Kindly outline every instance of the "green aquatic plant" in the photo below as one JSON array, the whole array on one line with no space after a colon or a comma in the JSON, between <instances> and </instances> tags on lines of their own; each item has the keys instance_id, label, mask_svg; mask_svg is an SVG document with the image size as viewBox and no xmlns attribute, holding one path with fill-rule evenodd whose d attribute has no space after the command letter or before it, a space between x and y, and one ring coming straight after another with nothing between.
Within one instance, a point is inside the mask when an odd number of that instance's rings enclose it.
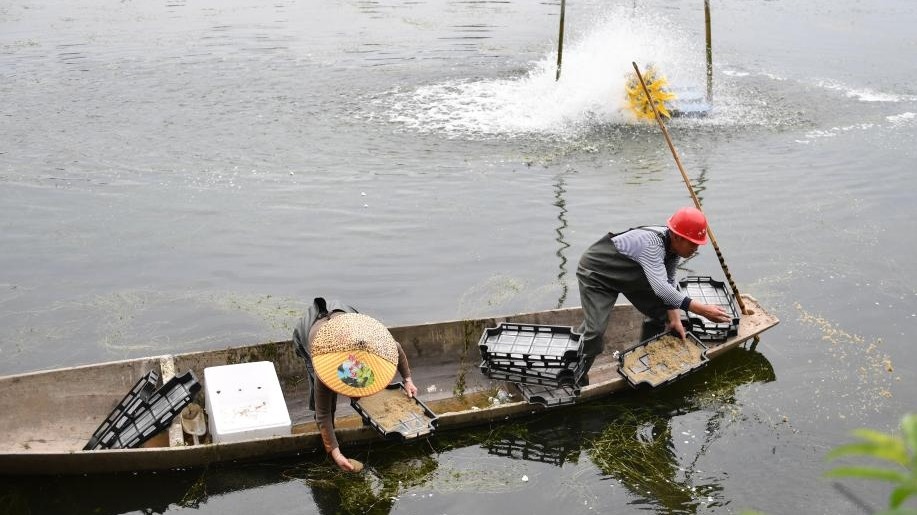
<instances>
[{"instance_id":1,"label":"green aquatic plant","mask_svg":"<svg viewBox=\"0 0 917 515\"><path fill-rule=\"evenodd\" d=\"M15 515L27 515L31 513L29 508L28 501L24 494L18 491L10 491L0 495L0 513Z\"/></svg>"},{"instance_id":2,"label":"green aquatic plant","mask_svg":"<svg viewBox=\"0 0 917 515\"><path fill-rule=\"evenodd\" d=\"M894 467L888 468L874 466L854 465L837 467L826 472L825 476L831 478L855 478L890 482L894 487L890 495L888 510L881 512L882 515L917 515L917 509L902 507L903 503L912 496L917 495L917 414L909 414L904 416L900 424L902 436L888 434L870 429L858 429L852 433L861 441L836 447L825 456L828 461L844 457L855 456L865 457L892 463Z\"/></svg>"},{"instance_id":3,"label":"green aquatic plant","mask_svg":"<svg viewBox=\"0 0 917 515\"><path fill-rule=\"evenodd\" d=\"M434 456L419 446L383 445L372 453L372 458L360 457L367 462L367 467L361 474L345 473L329 462L304 464L284 471L284 477L302 479L311 490L315 501L323 513L356 514L389 514L398 497L403 491L422 484L436 471L439 465Z\"/></svg>"},{"instance_id":4,"label":"green aquatic plant","mask_svg":"<svg viewBox=\"0 0 917 515\"><path fill-rule=\"evenodd\" d=\"M694 493L679 469L679 461L671 444L672 436L668 416L638 409L620 415L605 427L601 434L592 442L588 452L591 459L604 474L616 480L636 494L647 494L662 506L671 509L678 509L695 504Z\"/></svg>"},{"instance_id":5,"label":"green aquatic plant","mask_svg":"<svg viewBox=\"0 0 917 515\"><path fill-rule=\"evenodd\" d=\"M178 502L179 506L187 508L194 508L196 509L206 502L208 496L207 489L206 470L188 489L183 496Z\"/></svg>"}]
</instances>

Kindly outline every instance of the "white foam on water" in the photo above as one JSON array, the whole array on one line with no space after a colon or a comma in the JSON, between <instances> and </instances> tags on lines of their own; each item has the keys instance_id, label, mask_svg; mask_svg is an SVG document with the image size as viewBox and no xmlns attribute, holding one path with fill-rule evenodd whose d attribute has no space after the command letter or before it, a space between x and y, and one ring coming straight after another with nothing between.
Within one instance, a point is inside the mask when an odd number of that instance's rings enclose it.
<instances>
[{"instance_id":1,"label":"white foam on water","mask_svg":"<svg viewBox=\"0 0 917 515\"><path fill-rule=\"evenodd\" d=\"M831 138L846 133L854 131L867 131L877 126L872 123L860 123L847 126L839 127L834 127L827 129L813 130L809 131L805 134L806 140L796 140L800 143L808 143L812 140L823 138Z\"/></svg>"},{"instance_id":2,"label":"white foam on water","mask_svg":"<svg viewBox=\"0 0 917 515\"><path fill-rule=\"evenodd\" d=\"M849 98L853 98L862 102L887 102L891 103L911 101L917 100L917 96L892 93L878 92L868 88L856 88L831 80L821 80L816 83L817 86L830 90L842 93Z\"/></svg>"},{"instance_id":3,"label":"white foam on water","mask_svg":"<svg viewBox=\"0 0 917 515\"><path fill-rule=\"evenodd\" d=\"M421 86L409 91L395 91L376 99L389 112L389 120L421 132L442 132L454 137L529 135L533 134L568 135L585 126L628 123L634 116L625 110L625 81L633 71L632 61L637 63L643 73L651 63L665 76L671 86L696 88L704 83L705 64L702 44L672 29L678 25L655 14L619 9L610 13L579 37L565 42L560 80L556 81L556 49L552 49L523 75L514 77L454 80ZM664 33L659 30L660 26L670 27Z\"/></svg>"},{"instance_id":4,"label":"white foam on water","mask_svg":"<svg viewBox=\"0 0 917 515\"><path fill-rule=\"evenodd\" d=\"M896 115L887 116L886 120L895 126L913 125L917 120L917 114L910 112L906 112Z\"/></svg>"}]
</instances>

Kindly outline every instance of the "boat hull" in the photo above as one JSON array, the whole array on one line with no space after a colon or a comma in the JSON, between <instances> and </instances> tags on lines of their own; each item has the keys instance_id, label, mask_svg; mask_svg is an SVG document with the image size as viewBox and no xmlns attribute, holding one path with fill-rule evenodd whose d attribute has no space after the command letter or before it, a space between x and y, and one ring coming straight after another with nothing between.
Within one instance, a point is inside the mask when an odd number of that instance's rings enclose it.
<instances>
[{"instance_id":1,"label":"boat hull","mask_svg":"<svg viewBox=\"0 0 917 515\"><path fill-rule=\"evenodd\" d=\"M305 367L289 340L228 349L145 358L43 371L0 378L0 409L5 414L0 424L0 475L79 474L161 470L198 467L212 464L320 452L323 443L306 403L308 392ZM83 446L101 421L138 379L152 369L161 373L164 381L170 376L190 369L201 379L205 367L265 360L274 362L293 425L291 435L228 443L191 445L176 419L171 428L136 449L82 451ZM505 321L578 327L583 315L579 307L509 316L392 327L391 332L404 348L410 360L420 399L438 415L438 431L503 421L552 408L525 402L513 384L487 379L478 368L481 358L477 345L483 330ZM576 403L591 401L631 388L619 371L614 351L622 351L640 340L644 317L628 304L617 305L606 338L605 352L598 357L589 374L589 385L582 387ZM708 350L707 355L712 360L779 323L776 317L766 312L753 298L744 297L749 314L743 316L736 335ZM380 438L342 399L336 426L339 440L343 446L374 441ZM499 388L511 393L510 401L495 403L491 400Z\"/></svg>"}]
</instances>

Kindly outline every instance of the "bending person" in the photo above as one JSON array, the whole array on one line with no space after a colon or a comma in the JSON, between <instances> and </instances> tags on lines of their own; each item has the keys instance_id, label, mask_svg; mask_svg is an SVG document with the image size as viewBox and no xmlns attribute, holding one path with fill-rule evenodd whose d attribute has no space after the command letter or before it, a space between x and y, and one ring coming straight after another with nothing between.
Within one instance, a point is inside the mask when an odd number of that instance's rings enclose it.
<instances>
[{"instance_id":1,"label":"bending person","mask_svg":"<svg viewBox=\"0 0 917 515\"><path fill-rule=\"evenodd\" d=\"M402 348L383 324L368 316L358 313L355 308L336 301L327 302L322 298L316 298L293 332L293 341L297 352L305 361L310 384L309 407L314 413L325 449L337 466L345 471L354 472L363 466L344 456L340 450L334 429L334 419L338 393L354 398L366 397L384 389L394 377L396 369L400 373L409 397L415 397L417 389L412 380L410 366Z\"/></svg>"},{"instance_id":2,"label":"bending person","mask_svg":"<svg viewBox=\"0 0 917 515\"><path fill-rule=\"evenodd\" d=\"M585 373L604 348L604 336L613 307L619 294L623 294L639 311L652 320L665 325L665 331L675 331L684 341L685 330L681 321L680 310L686 310L716 322L727 322L731 318L722 307L703 303L689 297L675 287L675 272L680 260L692 256L707 240L707 222L703 212L690 206L678 210L668 220L666 226L646 226L633 228L621 233L608 233L585 251L579 263L577 276L584 317L580 330L584 338Z\"/></svg>"}]
</instances>

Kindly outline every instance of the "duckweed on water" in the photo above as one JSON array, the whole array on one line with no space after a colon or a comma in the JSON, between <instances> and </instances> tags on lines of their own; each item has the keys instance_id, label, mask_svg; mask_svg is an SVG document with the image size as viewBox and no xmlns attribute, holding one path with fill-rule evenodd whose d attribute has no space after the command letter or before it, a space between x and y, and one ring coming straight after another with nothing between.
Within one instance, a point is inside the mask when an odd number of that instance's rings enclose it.
<instances>
[{"instance_id":1,"label":"duckweed on water","mask_svg":"<svg viewBox=\"0 0 917 515\"><path fill-rule=\"evenodd\" d=\"M0 513L9 514L29 514L30 512L28 502L25 496L18 493L7 493L6 495L0 496Z\"/></svg>"},{"instance_id":2,"label":"duckweed on water","mask_svg":"<svg viewBox=\"0 0 917 515\"><path fill-rule=\"evenodd\" d=\"M334 509L330 512L345 513L389 514L395 500L405 490L424 483L430 475L436 471L438 464L434 456L422 455L405 447L406 453L385 453L371 455L365 466L364 472L360 474L345 473L329 462L319 465L305 465L285 471L285 477L302 479L312 490L315 501L320 505L326 504Z\"/></svg>"},{"instance_id":3,"label":"duckweed on water","mask_svg":"<svg viewBox=\"0 0 917 515\"><path fill-rule=\"evenodd\" d=\"M601 404L603 409L618 413L589 444L587 453L593 462L603 473L616 480L635 495L671 511L695 511L702 504L708 507L718 504L721 486L715 481L701 477L694 465L707 451L725 427L742 418L741 408L735 404L736 389L751 382L772 380L776 377L769 362L759 353L738 349L730 353L730 359L723 359L671 386L661 388L638 398L631 396ZM710 413L699 449L687 455L678 452L672 433L672 420L679 414L702 411Z\"/></svg>"},{"instance_id":4,"label":"duckweed on water","mask_svg":"<svg viewBox=\"0 0 917 515\"><path fill-rule=\"evenodd\" d=\"M177 502L179 506L189 508L199 508L201 504L205 502L207 498L206 477L206 473L203 473L191 486L185 493L181 500Z\"/></svg>"}]
</instances>

